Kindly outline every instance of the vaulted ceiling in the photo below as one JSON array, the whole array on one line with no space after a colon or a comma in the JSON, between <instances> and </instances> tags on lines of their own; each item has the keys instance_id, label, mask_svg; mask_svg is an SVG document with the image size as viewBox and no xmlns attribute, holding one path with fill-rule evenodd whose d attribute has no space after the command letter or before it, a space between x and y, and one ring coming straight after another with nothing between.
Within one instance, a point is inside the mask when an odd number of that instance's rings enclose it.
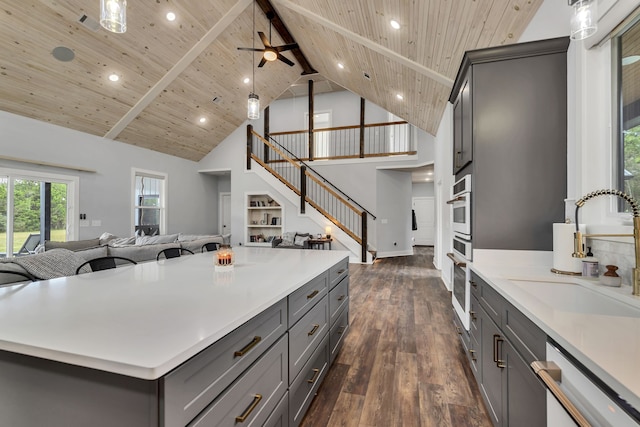
<instances>
[{"instance_id":1,"label":"vaulted ceiling","mask_svg":"<svg viewBox=\"0 0 640 427\"><path fill-rule=\"evenodd\" d=\"M279 61L257 68L261 55L236 49L253 45L253 0L129 0L127 11L127 31L123 35L89 27L99 19L99 0L5 1L0 8L0 110L196 161L200 160L246 120L246 102L255 72L255 89L264 107L283 94L291 93L289 87L301 79L309 79L293 52L283 53L296 64L291 67ZM323 77L380 106L429 133L436 134L464 50L516 42L543 0L270 0L273 7L313 69ZM255 29L269 35L269 22L262 9L267 0L258 0ZM73 59L67 62L54 58L53 50L63 46L73 51ZM287 42L274 29L271 43L279 45ZM402 25L397 31L389 27L392 18ZM170 10L177 15L173 23L165 18ZM108 80L111 73L121 77L118 82ZM263 47L257 37L255 47ZM78 21L85 14L84 24Z\"/></svg>"}]
</instances>

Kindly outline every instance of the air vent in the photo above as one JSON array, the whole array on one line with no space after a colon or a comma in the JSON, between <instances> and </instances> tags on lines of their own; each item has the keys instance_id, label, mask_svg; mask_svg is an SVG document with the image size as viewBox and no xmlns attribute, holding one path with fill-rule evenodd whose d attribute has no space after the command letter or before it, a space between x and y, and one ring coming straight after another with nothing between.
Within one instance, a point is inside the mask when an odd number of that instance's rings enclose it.
<instances>
[{"instance_id":1,"label":"air vent","mask_svg":"<svg viewBox=\"0 0 640 427\"><path fill-rule=\"evenodd\" d=\"M78 22L88 29L94 32L96 32L100 29L100 25L99 22L85 14L83 14L78 20Z\"/></svg>"},{"instance_id":2,"label":"air vent","mask_svg":"<svg viewBox=\"0 0 640 427\"><path fill-rule=\"evenodd\" d=\"M222 97L219 96L215 96L214 98L213 96L212 103L216 104L220 104L222 101Z\"/></svg>"},{"instance_id":3,"label":"air vent","mask_svg":"<svg viewBox=\"0 0 640 427\"><path fill-rule=\"evenodd\" d=\"M369 73L364 71L363 72L363 77L367 80L371 81L371 77Z\"/></svg>"}]
</instances>

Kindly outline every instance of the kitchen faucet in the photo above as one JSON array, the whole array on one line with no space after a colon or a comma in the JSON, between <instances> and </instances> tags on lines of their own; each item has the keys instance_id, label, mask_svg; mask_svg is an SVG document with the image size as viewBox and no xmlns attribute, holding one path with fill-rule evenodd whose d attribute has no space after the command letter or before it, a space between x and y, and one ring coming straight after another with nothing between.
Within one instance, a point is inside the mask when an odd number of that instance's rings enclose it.
<instances>
[{"instance_id":1,"label":"kitchen faucet","mask_svg":"<svg viewBox=\"0 0 640 427\"><path fill-rule=\"evenodd\" d=\"M640 297L640 208L634 198L629 195L618 190L606 189L592 192L579 199L576 203L575 219L576 223L576 231L574 234L574 251L572 256L578 258L585 258L582 239L588 237L602 237L607 236L624 237L633 236L635 249L635 266L632 270L632 294ZM633 212L633 234L588 234L582 235L579 229L579 223L578 216L579 208L583 206L585 202L593 198L602 195L612 195L620 197L629 203Z\"/></svg>"}]
</instances>

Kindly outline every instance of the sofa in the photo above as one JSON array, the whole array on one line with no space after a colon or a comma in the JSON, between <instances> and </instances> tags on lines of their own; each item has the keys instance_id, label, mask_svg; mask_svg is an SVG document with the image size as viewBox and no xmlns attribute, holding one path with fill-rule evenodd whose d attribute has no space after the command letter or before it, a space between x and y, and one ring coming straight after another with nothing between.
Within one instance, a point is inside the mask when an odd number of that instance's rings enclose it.
<instances>
[{"instance_id":1,"label":"sofa","mask_svg":"<svg viewBox=\"0 0 640 427\"><path fill-rule=\"evenodd\" d=\"M105 233L98 238L75 241L63 242L47 241L37 249L35 254L16 258L0 259L0 270L13 271L31 274L39 279L48 279L75 274L77 267L86 261L100 257L113 256L128 258L138 263L155 260L160 251L169 248L184 248L196 253L201 252L203 245L207 243L230 244L230 235L205 235L177 234L154 236L135 236L122 238ZM0 286L5 284L23 281L23 277L13 274L0 272ZM91 271L87 267L86 272Z\"/></svg>"},{"instance_id":2,"label":"sofa","mask_svg":"<svg viewBox=\"0 0 640 427\"><path fill-rule=\"evenodd\" d=\"M272 245L272 248L289 249L310 249L309 240L311 237L311 233L302 233L293 231L295 232L287 232L283 233L282 238L276 238L271 241Z\"/></svg>"}]
</instances>

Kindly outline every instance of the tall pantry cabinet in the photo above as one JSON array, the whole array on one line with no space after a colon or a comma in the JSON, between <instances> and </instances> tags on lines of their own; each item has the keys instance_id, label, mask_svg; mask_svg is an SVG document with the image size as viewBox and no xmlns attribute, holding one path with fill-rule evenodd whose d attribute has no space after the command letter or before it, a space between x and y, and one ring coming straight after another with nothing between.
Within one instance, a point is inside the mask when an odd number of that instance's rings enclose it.
<instances>
[{"instance_id":1,"label":"tall pantry cabinet","mask_svg":"<svg viewBox=\"0 0 640 427\"><path fill-rule=\"evenodd\" d=\"M471 230L474 249L552 250L552 223L564 222L566 193L567 81L566 53L569 45L569 37L559 38L469 51L465 54L449 99L453 106L453 172L458 179L467 174L472 174L472 203Z\"/></svg>"}]
</instances>

